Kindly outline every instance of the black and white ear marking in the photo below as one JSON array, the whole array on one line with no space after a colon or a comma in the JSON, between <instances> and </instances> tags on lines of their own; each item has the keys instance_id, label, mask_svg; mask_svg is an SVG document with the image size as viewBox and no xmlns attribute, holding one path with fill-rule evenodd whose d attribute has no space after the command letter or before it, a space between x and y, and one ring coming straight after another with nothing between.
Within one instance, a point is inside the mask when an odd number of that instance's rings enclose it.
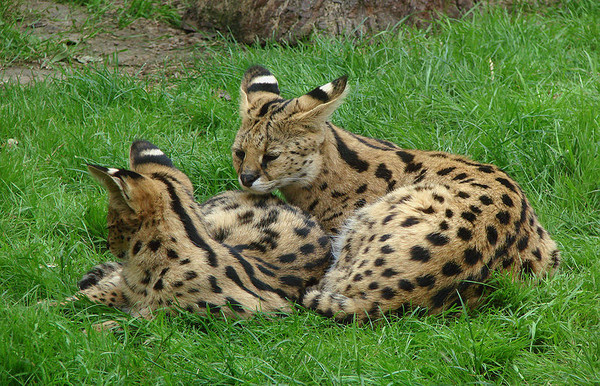
<instances>
[{"instance_id":1,"label":"black and white ear marking","mask_svg":"<svg viewBox=\"0 0 600 386\"><path fill-rule=\"evenodd\" d=\"M157 164L169 167L174 167L171 159L166 156L163 151L153 144L144 140L139 140L132 143L130 150L130 166L134 169L144 164Z\"/></svg>"},{"instance_id":2,"label":"black and white ear marking","mask_svg":"<svg viewBox=\"0 0 600 386\"><path fill-rule=\"evenodd\" d=\"M98 180L109 189L113 187L113 185L117 186L120 190L126 183L125 180L128 179L135 180L144 178L142 175L133 171L125 169L111 168L107 168L102 166L89 164L88 163L87 167L92 176Z\"/></svg>"},{"instance_id":3,"label":"black and white ear marking","mask_svg":"<svg viewBox=\"0 0 600 386\"><path fill-rule=\"evenodd\" d=\"M116 197L123 200L130 208L134 209L131 203L130 204L131 197L130 193L132 180L136 180L145 178L142 175L130 170L125 169L109 168L97 165L88 164L87 166L90 174L104 186L108 190L112 197Z\"/></svg>"},{"instance_id":4,"label":"black and white ear marking","mask_svg":"<svg viewBox=\"0 0 600 386\"><path fill-rule=\"evenodd\" d=\"M337 98L343 94L346 88L347 82L347 76L343 76L335 80L322 86L316 88L305 95L307 95L315 99L321 103L327 103Z\"/></svg>"},{"instance_id":5,"label":"black and white ear marking","mask_svg":"<svg viewBox=\"0 0 600 386\"><path fill-rule=\"evenodd\" d=\"M256 92L266 92L279 95L280 92L277 79L266 68L259 66L252 66L245 72L242 84L242 91L248 94Z\"/></svg>"},{"instance_id":6,"label":"black and white ear marking","mask_svg":"<svg viewBox=\"0 0 600 386\"><path fill-rule=\"evenodd\" d=\"M335 80L322 86L316 88L297 99L298 103L296 107L298 113L297 117L300 119L313 119L321 121L326 121L342 102L347 92L347 76L343 76Z\"/></svg>"}]
</instances>

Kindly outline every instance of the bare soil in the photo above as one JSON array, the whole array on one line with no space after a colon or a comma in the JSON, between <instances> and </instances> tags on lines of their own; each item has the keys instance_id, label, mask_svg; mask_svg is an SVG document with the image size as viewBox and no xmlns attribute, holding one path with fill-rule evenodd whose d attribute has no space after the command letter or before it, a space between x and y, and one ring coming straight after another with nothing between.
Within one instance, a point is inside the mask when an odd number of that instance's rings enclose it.
<instances>
[{"instance_id":1,"label":"bare soil","mask_svg":"<svg viewBox=\"0 0 600 386\"><path fill-rule=\"evenodd\" d=\"M22 18L21 31L42 40L50 39L59 43L59 50L51 56L45 55L40 59L30 61L0 65L1 82L14 81L25 84L37 79L44 79L48 77L60 77L71 69L105 64L132 75L142 77L179 77L182 73L193 71L191 64L202 51L202 46L207 44L206 34L190 33L173 27L166 22L139 18L126 27L119 28L117 16L114 11L106 13L100 17L89 13L86 7L40 0L23 0L20 9Z\"/></svg>"}]
</instances>

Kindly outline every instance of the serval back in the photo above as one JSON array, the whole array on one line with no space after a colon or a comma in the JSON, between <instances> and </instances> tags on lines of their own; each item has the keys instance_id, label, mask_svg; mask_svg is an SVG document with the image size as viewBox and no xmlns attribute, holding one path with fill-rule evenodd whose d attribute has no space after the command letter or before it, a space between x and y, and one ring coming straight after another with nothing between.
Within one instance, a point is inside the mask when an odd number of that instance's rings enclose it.
<instances>
[{"instance_id":1,"label":"serval back","mask_svg":"<svg viewBox=\"0 0 600 386\"><path fill-rule=\"evenodd\" d=\"M137 141L130 147L130 170L88 165L90 172L109 192L108 225L108 243L110 250L122 263L103 263L91 270L79 283L82 296L146 317L159 307L180 308L193 312L221 312L226 315L250 316L255 312L290 311L289 301L300 299L308 285L316 284L330 264L331 250L329 238L311 216L270 195L257 196L244 192L225 192L200 205L195 201L191 182L185 174L173 167L171 160L157 147L146 141Z\"/></svg>"},{"instance_id":2,"label":"serval back","mask_svg":"<svg viewBox=\"0 0 600 386\"><path fill-rule=\"evenodd\" d=\"M279 188L287 201L315 215L326 231L337 236L335 263L318 286L308 291L303 304L326 315L334 315L338 318L376 316L385 311L399 311L418 306L437 312L462 301L471 305L476 304L492 271L509 271L517 278L524 274L544 276L553 272L559 263L559 253L555 243L542 226L519 185L498 167L473 161L463 156L433 151L405 150L390 142L356 135L333 125L328 120L347 92L346 77L339 78L298 98L285 99L280 96L278 82L268 70L255 65L246 72L241 85L241 125L232 148L234 163L242 187L255 193L266 193Z\"/></svg>"}]
</instances>

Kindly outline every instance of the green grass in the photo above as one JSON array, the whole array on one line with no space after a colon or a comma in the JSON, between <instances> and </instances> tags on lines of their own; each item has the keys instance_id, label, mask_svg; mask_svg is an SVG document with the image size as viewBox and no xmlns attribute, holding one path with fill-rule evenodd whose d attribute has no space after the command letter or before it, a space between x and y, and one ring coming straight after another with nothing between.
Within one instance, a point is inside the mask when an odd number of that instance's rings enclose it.
<instances>
[{"instance_id":1,"label":"green grass","mask_svg":"<svg viewBox=\"0 0 600 386\"><path fill-rule=\"evenodd\" d=\"M22 33L19 28L22 22L18 8L20 0L3 0L0 4L0 70L5 66L15 63L19 63L33 60L47 56L54 56L60 49L60 45L53 41L49 40L43 41L34 37L29 33Z\"/></svg>"},{"instance_id":2,"label":"green grass","mask_svg":"<svg viewBox=\"0 0 600 386\"><path fill-rule=\"evenodd\" d=\"M32 29L23 27L23 12L18 7L23 4L23 0L1 0L0 5L0 71L4 66L29 62L40 59L49 64L71 58L76 51L77 47L72 47L61 39L52 38L42 39L34 35ZM155 0L125 0L117 4L108 0L63 0L59 2L76 6L86 6L90 17L78 27L73 26L72 29L79 31L90 30L99 31L98 22L109 17L113 17L118 28L123 28L139 19L157 20L166 22L176 27L181 26L181 17L176 9L168 3ZM86 37L94 34L85 33Z\"/></svg>"},{"instance_id":3,"label":"green grass","mask_svg":"<svg viewBox=\"0 0 600 386\"><path fill-rule=\"evenodd\" d=\"M566 1L559 7L522 12L489 11L461 21L441 20L426 31L405 28L355 40L316 37L292 49L274 44L263 47L241 47L223 41L206 49L187 77L150 84L105 69L76 72L59 81L0 86L0 262L0 383L214 383L365 383L369 384L418 383L599 384L600 380L600 266L597 262L600 239L600 82L599 3L590 1ZM561 247L564 262L554 279L538 283L515 284L500 276L493 285L498 289L483 308L457 316L391 318L375 326L341 326L302 309L288 317L271 320L261 317L246 321L213 320L186 314L147 321L132 319L113 310L83 302L60 307L36 305L43 299L59 300L75 292L77 279L97 261L114 259L105 248L106 193L84 172L86 161L124 168L129 145L134 138L145 138L162 147L195 183L197 199L205 199L220 191L237 188L228 152L239 123L236 99L243 70L255 62L269 67L278 78L284 98L298 95L347 73L353 90L332 121L352 131L393 141L405 147L450 151L497 164L511 174L527 192L542 221ZM82 333L94 323L117 318L124 325L121 333ZM235 97L231 102L216 96L221 89ZM9 137L20 141L17 147L6 146Z\"/></svg>"},{"instance_id":4,"label":"green grass","mask_svg":"<svg viewBox=\"0 0 600 386\"><path fill-rule=\"evenodd\" d=\"M63 3L86 6L89 12L98 18L103 16L108 12L112 12L115 14L118 26L122 28L130 24L140 18L165 21L175 26L181 26L181 17L175 8L170 3L172 2L161 0L124 0L118 3L110 0L58 0Z\"/></svg>"}]
</instances>

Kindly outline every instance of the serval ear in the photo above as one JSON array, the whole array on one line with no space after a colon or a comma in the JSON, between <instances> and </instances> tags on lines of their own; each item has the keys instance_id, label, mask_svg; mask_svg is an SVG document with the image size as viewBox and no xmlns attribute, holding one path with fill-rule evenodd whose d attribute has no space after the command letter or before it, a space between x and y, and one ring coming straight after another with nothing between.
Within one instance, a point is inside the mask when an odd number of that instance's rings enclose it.
<instances>
[{"instance_id":1,"label":"serval ear","mask_svg":"<svg viewBox=\"0 0 600 386\"><path fill-rule=\"evenodd\" d=\"M163 151L153 144L144 140L136 140L131 145L129 154L130 166L133 170L139 170L144 168L144 165L158 165L173 168L173 164L170 158L167 157Z\"/></svg>"},{"instance_id":2,"label":"serval ear","mask_svg":"<svg viewBox=\"0 0 600 386\"><path fill-rule=\"evenodd\" d=\"M131 169L137 172L149 175L155 173L166 174L181 183L193 193L193 185L187 176L182 172L175 168L170 158L160 149L155 145L148 141L142 140L137 140L132 143L129 156Z\"/></svg>"},{"instance_id":3,"label":"serval ear","mask_svg":"<svg viewBox=\"0 0 600 386\"><path fill-rule=\"evenodd\" d=\"M322 86L316 88L297 99L298 102L295 107L296 113L295 118L301 120L321 121L322 122L327 121L336 109L340 106L348 92L347 80L347 76L345 75Z\"/></svg>"},{"instance_id":4,"label":"serval ear","mask_svg":"<svg viewBox=\"0 0 600 386\"><path fill-rule=\"evenodd\" d=\"M260 110L265 104L271 101L281 99L277 79L272 75L270 71L263 67L259 66L251 66L245 73L242 80L240 94L240 113L243 118L260 116Z\"/></svg>"},{"instance_id":5,"label":"serval ear","mask_svg":"<svg viewBox=\"0 0 600 386\"><path fill-rule=\"evenodd\" d=\"M135 193L136 185L142 180L146 178L142 175L130 170L113 168L108 168L97 165L87 164L90 174L104 186L109 191L110 204L122 209L130 209L136 212L139 210L139 205L136 204L137 195Z\"/></svg>"}]
</instances>

